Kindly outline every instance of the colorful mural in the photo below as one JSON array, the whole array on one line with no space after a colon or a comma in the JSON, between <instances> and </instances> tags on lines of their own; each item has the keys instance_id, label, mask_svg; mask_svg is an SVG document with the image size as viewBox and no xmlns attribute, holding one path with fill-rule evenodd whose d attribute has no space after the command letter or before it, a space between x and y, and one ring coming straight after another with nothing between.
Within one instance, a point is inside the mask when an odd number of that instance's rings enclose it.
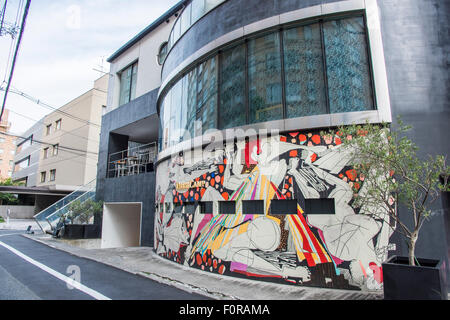
<instances>
[{"instance_id":1,"label":"colorful mural","mask_svg":"<svg viewBox=\"0 0 450 320\"><path fill-rule=\"evenodd\" d=\"M388 243L392 233L387 216L369 214L366 208L353 206L353 197L355 192L364 194L367 181L349 163L349 150L344 149L341 136L314 132L291 132L270 137L247 141L236 141L221 147L190 151L159 164L157 172L156 198L158 207L155 217L155 249L158 254L177 263L213 273L289 284L347 289L379 290L382 285L381 263L387 258L388 250L394 247ZM335 210L329 214L312 214L305 211L305 199L315 199L334 198ZM297 210L286 215L271 214L270 206L273 200L293 200L297 201ZM264 211L259 214L244 214L242 206L244 200L264 200ZM218 214L218 201L236 201L235 214ZM202 213L199 207L205 202L213 202L213 209Z\"/></svg>"}]
</instances>

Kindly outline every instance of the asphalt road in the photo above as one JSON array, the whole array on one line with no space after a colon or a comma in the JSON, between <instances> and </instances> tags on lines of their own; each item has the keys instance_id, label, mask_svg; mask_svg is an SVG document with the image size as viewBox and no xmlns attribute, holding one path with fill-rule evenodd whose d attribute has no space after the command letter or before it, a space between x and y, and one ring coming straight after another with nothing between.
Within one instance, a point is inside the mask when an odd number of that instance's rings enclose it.
<instances>
[{"instance_id":1,"label":"asphalt road","mask_svg":"<svg viewBox=\"0 0 450 320\"><path fill-rule=\"evenodd\" d=\"M47 246L22 236L23 231L0 230L0 300L101 300L105 299L118 300L206 300L207 298L203 296L186 292L170 286L93 261L74 256L70 254Z\"/></svg>"}]
</instances>

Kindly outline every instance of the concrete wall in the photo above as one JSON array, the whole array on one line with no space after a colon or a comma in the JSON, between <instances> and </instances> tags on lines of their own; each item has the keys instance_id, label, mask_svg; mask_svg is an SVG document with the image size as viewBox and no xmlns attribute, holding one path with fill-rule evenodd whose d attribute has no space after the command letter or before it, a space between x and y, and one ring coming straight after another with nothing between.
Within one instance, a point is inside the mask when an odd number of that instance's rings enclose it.
<instances>
[{"instance_id":1,"label":"concrete wall","mask_svg":"<svg viewBox=\"0 0 450 320\"><path fill-rule=\"evenodd\" d=\"M141 212L141 204L133 203L105 203L103 213L101 248L135 247L140 246Z\"/></svg>"},{"instance_id":2,"label":"concrete wall","mask_svg":"<svg viewBox=\"0 0 450 320\"><path fill-rule=\"evenodd\" d=\"M6 221L7 215L7 210L10 209L10 219L32 219L35 213L34 212L35 207L33 206L0 206L0 216L4 218Z\"/></svg>"},{"instance_id":3,"label":"concrete wall","mask_svg":"<svg viewBox=\"0 0 450 320\"><path fill-rule=\"evenodd\" d=\"M141 245L146 246L153 246L153 234L154 230L153 217L154 213L155 173L150 173L114 178L107 178L107 170L108 154L111 152L118 152L117 148L126 144L124 141L115 146L116 140L110 138L111 131L113 131L124 126L155 114L156 112L156 103L157 89L156 89L106 114L102 118L102 124L100 140L98 170L97 175L96 198L105 202L138 202L142 203L142 224ZM122 136L123 139L128 138Z\"/></svg>"},{"instance_id":4,"label":"concrete wall","mask_svg":"<svg viewBox=\"0 0 450 320\"><path fill-rule=\"evenodd\" d=\"M27 179L27 187L36 187L39 178L38 171L39 163L41 155L42 144L34 142L29 146L25 148L19 148L16 153L14 157L14 161L17 162L29 156L30 156L30 162L28 167L24 168L19 171L14 171L12 177L14 181L18 180ZM43 124L40 122L38 122L21 135L28 138L32 135L34 140L42 141L43 128ZM17 144L24 140L18 139Z\"/></svg>"},{"instance_id":5,"label":"concrete wall","mask_svg":"<svg viewBox=\"0 0 450 320\"><path fill-rule=\"evenodd\" d=\"M109 84L108 91L107 112L119 107L120 83L120 72L125 68L138 60L138 67L136 89L136 98L141 96L159 87L161 82L161 67L157 62L157 57L161 44L167 41L173 24L176 19L173 15L168 21L163 23L128 50L117 58L111 63Z\"/></svg>"},{"instance_id":6,"label":"concrete wall","mask_svg":"<svg viewBox=\"0 0 450 320\"><path fill-rule=\"evenodd\" d=\"M56 157L52 153L53 149L50 145L49 152L49 157L44 160L44 148L49 146L41 146L40 161L38 173L45 171L47 176L45 182L41 184L39 176L38 186L47 186L58 185L59 189L63 186L74 189L78 186L84 185L92 180L96 178L100 129L102 112L102 106L106 104L107 77L106 75L95 81L94 88L73 100L59 109L61 111L72 115L84 121L78 120L56 111L44 117L43 121L45 124L42 129L42 141L51 145L57 144L74 149L83 150L82 152L78 151L67 150L60 148ZM50 170L56 169L56 177L55 181L50 181ZM55 122L61 119L61 129L56 131ZM46 132L46 125L52 125L52 131L48 136Z\"/></svg>"}]
</instances>

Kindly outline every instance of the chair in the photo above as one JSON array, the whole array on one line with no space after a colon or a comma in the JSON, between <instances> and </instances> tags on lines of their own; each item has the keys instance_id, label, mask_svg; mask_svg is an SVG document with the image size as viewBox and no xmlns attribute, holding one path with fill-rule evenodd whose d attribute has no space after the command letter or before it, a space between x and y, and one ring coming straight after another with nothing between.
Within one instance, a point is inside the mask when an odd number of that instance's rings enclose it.
<instances>
[{"instance_id":1,"label":"chair","mask_svg":"<svg viewBox=\"0 0 450 320\"><path fill-rule=\"evenodd\" d=\"M126 162L128 162L124 159L120 160L118 160L115 162L116 172L116 177L124 176L126 174L127 168Z\"/></svg>"}]
</instances>

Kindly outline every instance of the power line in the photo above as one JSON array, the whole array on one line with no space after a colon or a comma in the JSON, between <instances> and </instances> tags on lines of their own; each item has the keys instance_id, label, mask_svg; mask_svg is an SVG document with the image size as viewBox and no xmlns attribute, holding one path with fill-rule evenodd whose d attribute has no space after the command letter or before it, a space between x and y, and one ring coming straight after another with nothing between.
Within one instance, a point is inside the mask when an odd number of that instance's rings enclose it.
<instances>
[{"instance_id":1,"label":"power line","mask_svg":"<svg viewBox=\"0 0 450 320\"><path fill-rule=\"evenodd\" d=\"M22 22L19 35L16 46L14 55L11 69L10 74L7 85L0 114L0 121L1 121L5 107L7 97L11 83L14 72L16 62L18 53L24 30L29 9L31 2L31 0L27 0L22 20Z\"/></svg>"},{"instance_id":2,"label":"power line","mask_svg":"<svg viewBox=\"0 0 450 320\"><path fill-rule=\"evenodd\" d=\"M2 33L3 27L5 15L7 4L7 0L5 0L4 6L3 7L1 20L0 29L0 36Z\"/></svg>"},{"instance_id":3,"label":"power line","mask_svg":"<svg viewBox=\"0 0 450 320\"><path fill-rule=\"evenodd\" d=\"M87 124L84 125L76 128L70 131L65 131L67 130L60 129L58 129L65 133L59 136L60 137L66 134L69 134L73 136L97 143L99 143L99 141L97 140L90 139L86 137L74 134L73 131L80 129L86 126ZM46 126L47 124L41 120L37 120L29 117L25 115L19 113L12 110L10 110L8 111L17 115L32 121L35 121L36 123L40 123ZM32 134L34 133L43 128L39 128L32 132Z\"/></svg>"},{"instance_id":4,"label":"power line","mask_svg":"<svg viewBox=\"0 0 450 320\"><path fill-rule=\"evenodd\" d=\"M74 151L88 154L89 152L90 154L99 155L97 154L99 153L90 151L79 149L73 148L59 145L58 148L68 151ZM17 135L7 133L3 132L0 132L0 134L8 136L10 136L23 139L26 140L27 140L31 137L25 137ZM49 143L33 139L32 141L35 142L45 145L52 146L57 145L55 144Z\"/></svg>"},{"instance_id":5,"label":"power line","mask_svg":"<svg viewBox=\"0 0 450 320\"><path fill-rule=\"evenodd\" d=\"M88 120L80 118L69 113L61 110L57 108L53 107L39 99L37 99L17 89L11 89L10 92L21 96L39 105L64 115L74 120L76 120L87 124L92 125L99 127L100 127L100 125L96 123L94 123ZM6 90L4 89L0 87L0 90Z\"/></svg>"}]
</instances>

